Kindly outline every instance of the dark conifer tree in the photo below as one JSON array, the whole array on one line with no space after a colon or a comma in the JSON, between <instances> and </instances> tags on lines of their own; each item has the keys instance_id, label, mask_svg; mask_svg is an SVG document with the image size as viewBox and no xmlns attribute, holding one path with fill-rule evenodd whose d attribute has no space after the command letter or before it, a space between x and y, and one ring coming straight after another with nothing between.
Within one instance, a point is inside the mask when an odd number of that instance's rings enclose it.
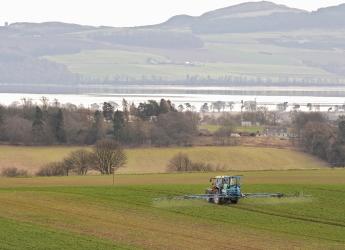
<instances>
[{"instance_id":1,"label":"dark conifer tree","mask_svg":"<svg viewBox=\"0 0 345 250\"><path fill-rule=\"evenodd\" d=\"M64 118L62 109L58 109L58 111L51 116L51 126L53 134L57 142L61 143L65 143L66 141L66 136L64 126Z\"/></svg>"},{"instance_id":2,"label":"dark conifer tree","mask_svg":"<svg viewBox=\"0 0 345 250\"><path fill-rule=\"evenodd\" d=\"M33 139L35 143L42 143L44 140L45 135L44 134L44 124L43 113L40 107L36 106L35 110L34 117L32 125L32 129Z\"/></svg>"},{"instance_id":3,"label":"dark conifer tree","mask_svg":"<svg viewBox=\"0 0 345 250\"><path fill-rule=\"evenodd\" d=\"M117 141L122 141L124 137L124 132L125 122L124 113L120 111L116 111L114 114L113 125L113 130L114 136Z\"/></svg>"},{"instance_id":4,"label":"dark conifer tree","mask_svg":"<svg viewBox=\"0 0 345 250\"><path fill-rule=\"evenodd\" d=\"M111 121L113 119L114 107L108 102L104 102L103 104L102 111L103 109L103 114L104 118L108 121Z\"/></svg>"}]
</instances>

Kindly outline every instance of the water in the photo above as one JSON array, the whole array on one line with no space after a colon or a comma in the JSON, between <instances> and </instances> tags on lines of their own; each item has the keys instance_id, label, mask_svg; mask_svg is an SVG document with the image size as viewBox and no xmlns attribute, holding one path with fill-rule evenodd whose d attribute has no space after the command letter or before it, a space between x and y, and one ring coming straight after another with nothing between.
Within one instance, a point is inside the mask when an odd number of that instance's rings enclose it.
<instances>
[{"instance_id":1,"label":"water","mask_svg":"<svg viewBox=\"0 0 345 250\"><path fill-rule=\"evenodd\" d=\"M307 110L307 104L311 102L314 106L319 105L321 111L326 111L331 107L337 105L342 106L345 102L345 94L342 96L341 92L345 92L345 88L311 88L290 88L272 87L268 88L262 87L197 87L175 86L158 86L143 85L139 86L120 86L109 88L104 88L97 92L92 92L94 89L83 90L80 94L51 94L15 93L0 93L0 104L5 105L10 105L17 101L19 105L22 98L31 99L34 104L41 104L40 99L44 96L48 98L51 103L56 99L62 104L71 103L77 105L82 105L89 108L94 103L100 104L111 101L121 105L123 97L129 102L137 104L149 100L154 100L158 101L163 98L171 100L177 106L181 104L190 103L197 112L204 103L211 105L212 102L220 101L229 102L235 102L234 111L240 110L241 106L241 101L252 101L256 100L259 106L265 106L271 110L275 110L278 103L288 102L291 110L294 104L300 104L302 110Z\"/></svg>"}]
</instances>

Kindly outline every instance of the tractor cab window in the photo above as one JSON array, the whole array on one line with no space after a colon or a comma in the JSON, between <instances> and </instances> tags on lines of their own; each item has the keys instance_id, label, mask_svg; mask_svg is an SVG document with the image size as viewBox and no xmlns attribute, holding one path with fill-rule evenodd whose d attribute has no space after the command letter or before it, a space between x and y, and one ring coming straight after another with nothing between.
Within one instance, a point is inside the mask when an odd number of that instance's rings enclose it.
<instances>
[{"instance_id":1,"label":"tractor cab window","mask_svg":"<svg viewBox=\"0 0 345 250\"><path fill-rule=\"evenodd\" d=\"M239 181L238 178L230 178L230 185L233 186L238 186L239 185Z\"/></svg>"},{"instance_id":2,"label":"tractor cab window","mask_svg":"<svg viewBox=\"0 0 345 250\"><path fill-rule=\"evenodd\" d=\"M218 187L222 187L223 183L223 179L219 178L217 180L216 178L215 185Z\"/></svg>"}]
</instances>

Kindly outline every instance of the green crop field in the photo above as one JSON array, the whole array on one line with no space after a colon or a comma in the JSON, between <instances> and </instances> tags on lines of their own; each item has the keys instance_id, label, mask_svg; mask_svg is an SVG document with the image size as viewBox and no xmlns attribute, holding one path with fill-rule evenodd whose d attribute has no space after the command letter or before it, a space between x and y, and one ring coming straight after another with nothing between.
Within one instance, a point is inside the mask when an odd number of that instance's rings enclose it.
<instances>
[{"instance_id":1,"label":"green crop field","mask_svg":"<svg viewBox=\"0 0 345 250\"><path fill-rule=\"evenodd\" d=\"M314 157L304 153L288 149L283 149L235 146L237 147L197 147L175 148L143 148L127 149L128 162L126 167L119 170L120 173L161 173L166 171L166 167L170 159L176 154L180 152L187 153L192 161L210 163L221 166L226 169L233 170L274 170L301 169L322 168L326 166L326 163ZM33 173L42 166L47 163L61 160L65 157L72 151L81 147L24 147L0 146L0 169L8 167L16 167L22 169L27 169Z\"/></svg>"},{"instance_id":2,"label":"green crop field","mask_svg":"<svg viewBox=\"0 0 345 250\"><path fill-rule=\"evenodd\" d=\"M116 176L116 185L111 185L112 176L61 177L41 178L0 178L0 249L82 249L261 249L345 249L345 216L344 212L345 198L345 169L324 169L322 170L274 171L244 172L242 188L244 192L283 192L287 194L303 193L303 196L274 199L252 199L242 200L236 205L213 205L203 201L167 200L163 198L195 193L202 193L208 185L208 179L215 173L165 174L123 175Z\"/></svg>"}]
</instances>

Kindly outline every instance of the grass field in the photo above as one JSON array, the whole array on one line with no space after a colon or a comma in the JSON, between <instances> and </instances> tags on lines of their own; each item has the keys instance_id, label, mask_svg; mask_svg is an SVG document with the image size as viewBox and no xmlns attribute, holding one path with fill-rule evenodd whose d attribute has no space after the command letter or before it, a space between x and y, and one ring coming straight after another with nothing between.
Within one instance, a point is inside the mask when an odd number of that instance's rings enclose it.
<instances>
[{"instance_id":1,"label":"grass field","mask_svg":"<svg viewBox=\"0 0 345 250\"><path fill-rule=\"evenodd\" d=\"M227 249L345 249L345 215L343 209L345 202L345 170L325 170L273 171L245 172L243 192L283 192L287 194L302 192L307 196L278 199L255 199L241 200L238 205L218 206L201 201L155 200L160 198L193 193L202 193L207 184L211 173L172 174L120 175L116 177L116 185L111 187L111 176L94 176L80 177L0 179L0 249L61 249L61 245L68 249ZM228 174L239 174L232 172Z\"/></svg>"},{"instance_id":2,"label":"grass field","mask_svg":"<svg viewBox=\"0 0 345 250\"><path fill-rule=\"evenodd\" d=\"M237 146L235 147L198 147L176 148L145 148L127 149L128 162L126 168L120 169L119 173L160 173L165 172L168 161L176 154L180 152L187 153L193 161L205 162L223 166L227 169L232 170L275 170L323 168L327 164L307 154L288 149L263 148L257 147L245 147ZM11 167L15 167L28 170L34 172L43 165L50 162L62 160L66 156L72 151L81 148L75 147L24 147L0 146L0 168Z\"/></svg>"},{"instance_id":3,"label":"grass field","mask_svg":"<svg viewBox=\"0 0 345 250\"><path fill-rule=\"evenodd\" d=\"M237 45L211 44L204 49L209 54L219 54L222 59L221 54L228 56L222 61L195 61L191 58L180 59L174 63L166 63L170 58L162 54L134 52L123 50L95 50L83 51L77 54L50 56L45 58L66 65L72 72L91 77L106 78L118 76L128 77L132 79L140 80L144 77L149 78L153 76L167 80L185 80L187 75L197 75L204 78L210 77L216 79L220 76L229 75L237 76L242 75L250 77L279 77L283 76L306 77L332 77L332 75L321 69L305 66L296 59L290 58L286 55L273 56L261 55L260 49L264 50L268 48L262 46L253 50L253 46L244 48ZM147 62L152 58L162 64L151 64ZM195 66L183 65L185 61L192 61ZM207 55L197 55L204 60ZM231 62L228 58L232 58Z\"/></svg>"},{"instance_id":4,"label":"grass field","mask_svg":"<svg viewBox=\"0 0 345 250\"><path fill-rule=\"evenodd\" d=\"M243 132L252 133L256 133L257 131L262 132L264 128L261 126L250 126L246 127L238 126L240 127L236 127L235 130L237 132ZM218 129L222 127L218 125L206 124L204 124L199 127L201 129L205 129L213 133L214 132L218 130Z\"/></svg>"}]
</instances>

